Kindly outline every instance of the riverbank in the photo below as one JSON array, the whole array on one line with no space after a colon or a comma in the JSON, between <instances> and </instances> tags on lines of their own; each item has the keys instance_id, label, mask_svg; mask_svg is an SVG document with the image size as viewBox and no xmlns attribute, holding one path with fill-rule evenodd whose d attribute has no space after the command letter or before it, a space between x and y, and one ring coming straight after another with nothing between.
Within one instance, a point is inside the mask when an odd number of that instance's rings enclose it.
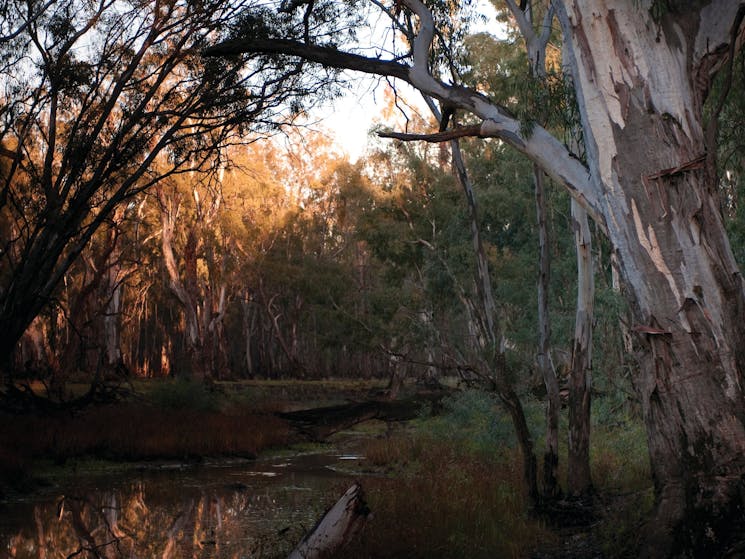
<instances>
[{"instance_id":1,"label":"riverbank","mask_svg":"<svg viewBox=\"0 0 745 559\"><path fill-rule=\"evenodd\" d=\"M282 464L296 463L298 455L334 456L335 463L320 466L336 475L303 511L313 519L336 499L353 479L361 479L374 518L343 556L368 558L399 557L632 557L637 529L650 509L652 498L643 432L633 417L597 415L594 421L592 463L597 496L592 506L592 518L583 526L566 529L560 516L530 511L521 478L522 469L510 423L493 396L477 391L454 392L442 401L443 413L433 416L425 406L414 420L402 422L371 421L330 437L326 443L294 445L297 435L275 412L362 400L381 393L382 386L374 383L296 382L288 383L239 383L208 388L187 383L156 383L139 388L125 401L76 413L40 417L15 415L1 418L8 427L0 433L0 455L16 489L33 491L52 476L65 476L66 470L81 479L93 476L91 468L125 478L151 475L153 471L215 471L239 457L235 477L256 469L253 464L269 464L276 475L285 475ZM283 548L309 528L306 522L284 521L262 537L283 542ZM220 490L205 502L228 503L238 495L249 511L248 483L221 482ZM527 402L526 411L540 449L543 410L540 402ZM257 557L280 557L268 545ZM288 485L301 490L290 475ZM273 530L284 531L281 539Z\"/></svg>"},{"instance_id":2,"label":"riverbank","mask_svg":"<svg viewBox=\"0 0 745 559\"><path fill-rule=\"evenodd\" d=\"M57 402L40 410L32 407L12 413L0 412L0 420L4 427L0 432L0 488L20 490L33 488L33 478L40 462L62 465L71 460L106 460L117 462L171 460L198 461L206 457L255 457L267 449L285 447L299 440L287 421L280 419L276 414L303 408L369 398L371 393L382 390L382 383L373 381L262 381L222 382L207 386L190 381L137 381L120 391L116 402L76 409ZM70 385L65 400L72 401L88 388L83 385ZM44 387L31 385L35 393L42 394Z\"/></svg>"}]
</instances>

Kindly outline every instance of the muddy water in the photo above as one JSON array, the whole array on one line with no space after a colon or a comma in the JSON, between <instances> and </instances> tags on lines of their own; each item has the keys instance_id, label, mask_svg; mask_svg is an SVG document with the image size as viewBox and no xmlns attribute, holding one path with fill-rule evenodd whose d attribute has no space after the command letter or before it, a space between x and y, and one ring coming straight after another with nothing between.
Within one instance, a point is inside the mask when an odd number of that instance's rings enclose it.
<instances>
[{"instance_id":1,"label":"muddy water","mask_svg":"<svg viewBox=\"0 0 745 559\"><path fill-rule=\"evenodd\" d=\"M359 456L329 452L243 462L227 462L189 466L175 464L143 467L117 474L80 474L58 481L29 497L0 502L0 557L45 559L75 557L166 559L185 558L216 559L284 557L334 499L333 495L340 495L353 480L345 467L363 461Z\"/></svg>"}]
</instances>

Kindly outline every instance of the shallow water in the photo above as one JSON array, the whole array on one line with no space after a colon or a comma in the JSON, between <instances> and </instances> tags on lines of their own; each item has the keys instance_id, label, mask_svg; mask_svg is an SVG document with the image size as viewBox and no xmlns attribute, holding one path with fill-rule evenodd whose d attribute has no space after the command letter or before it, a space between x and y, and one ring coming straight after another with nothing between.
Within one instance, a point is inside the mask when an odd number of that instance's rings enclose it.
<instances>
[{"instance_id":1,"label":"shallow water","mask_svg":"<svg viewBox=\"0 0 745 559\"><path fill-rule=\"evenodd\" d=\"M245 462L236 461L190 466L175 464L167 466L148 466L117 474L79 474L55 483L27 497L0 502L0 558L10 557L14 559L84 557L162 559L190 558L230 559L286 556L323 512L354 481L343 469L362 457L347 453L302 455Z\"/></svg>"}]
</instances>

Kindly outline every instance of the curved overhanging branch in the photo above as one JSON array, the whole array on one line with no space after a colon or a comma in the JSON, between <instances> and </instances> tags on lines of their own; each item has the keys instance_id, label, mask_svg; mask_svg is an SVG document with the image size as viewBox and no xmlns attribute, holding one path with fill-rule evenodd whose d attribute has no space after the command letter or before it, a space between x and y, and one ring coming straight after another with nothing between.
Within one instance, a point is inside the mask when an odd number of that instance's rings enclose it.
<instances>
[{"instance_id":1,"label":"curved overhanging branch","mask_svg":"<svg viewBox=\"0 0 745 559\"><path fill-rule=\"evenodd\" d=\"M429 71L429 51L435 32L433 16L426 6L418 0L402 0L419 19L419 28L413 43L413 65L407 65L394 60L366 57L329 46L315 45L288 39L267 39L244 37L225 41L202 51L208 56L230 56L248 53L278 54L294 56L331 68L351 70L375 75L393 77L408 83L425 95L436 99L443 103L471 113L483 121L471 136L498 138L527 156L554 180L565 187L603 230L606 226L595 189L591 183L589 170L558 140L541 126L534 126L529 137L522 132L520 122L507 110L476 90L458 85L448 85L435 78ZM451 137L426 141L446 141Z\"/></svg>"},{"instance_id":2,"label":"curved overhanging branch","mask_svg":"<svg viewBox=\"0 0 745 559\"><path fill-rule=\"evenodd\" d=\"M232 56L248 53L277 54L294 56L332 68L353 70L376 75L393 77L406 81L410 81L408 74L411 67L394 61L367 57L342 51L332 47L309 44L304 42L285 39L266 39L246 37L227 40L203 50L203 54L207 56Z\"/></svg>"},{"instance_id":3,"label":"curved overhanging branch","mask_svg":"<svg viewBox=\"0 0 745 559\"><path fill-rule=\"evenodd\" d=\"M509 122L486 119L481 126L481 133L486 136L498 137L528 157L556 182L564 187L572 198L576 200L603 232L607 234L607 227L590 173L587 167L560 142L542 126L535 126L531 135L526 140L519 131L519 122Z\"/></svg>"}]
</instances>

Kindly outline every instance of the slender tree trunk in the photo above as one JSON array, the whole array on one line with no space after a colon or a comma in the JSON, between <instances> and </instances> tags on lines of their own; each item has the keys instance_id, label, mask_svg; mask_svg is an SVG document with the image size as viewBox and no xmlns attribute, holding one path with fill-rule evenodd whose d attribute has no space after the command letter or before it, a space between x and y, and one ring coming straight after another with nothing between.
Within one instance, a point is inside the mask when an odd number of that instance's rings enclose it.
<instances>
[{"instance_id":1,"label":"slender tree trunk","mask_svg":"<svg viewBox=\"0 0 745 559\"><path fill-rule=\"evenodd\" d=\"M103 363L110 370L124 367L121 349L121 322L123 287L123 275L121 245L119 241L119 227L112 227L109 233L110 242L112 247L105 264L106 269L101 291L101 297L106 302L103 314L101 333L102 339ZM114 218L118 223L123 217L123 210L116 210Z\"/></svg>"},{"instance_id":2,"label":"slender tree trunk","mask_svg":"<svg viewBox=\"0 0 745 559\"><path fill-rule=\"evenodd\" d=\"M559 457L558 453L560 398L558 381L550 359L550 328L548 292L550 273L550 257L548 241L547 218L543 172L534 164L533 169L539 245L539 269L537 286L538 314L538 332L539 336L537 358L537 365L547 391L546 408L546 428L543 470L543 496L550 499L559 497L558 472Z\"/></svg>"},{"instance_id":3,"label":"slender tree trunk","mask_svg":"<svg viewBox=\"0 0 745 559\"><path fill-rule=\"evenodd\" d=\"M107 367L113 368L123 364L123 360L120 345L120 326L122 307L122 297L123 285L118 280L117 274L112 270L109 273L114 283L105 311L104 321L104 344L105 360Z\"/></svg>"},{"instance_id":4,"label":"slender tree trunk","mask_svg":"<svg viewBox=\"0 0 745 559\"><path fill-rule=\"evenodd\" d=\"M745 285L730 248L720 211L710 143L707 147L702 106L712 68L721 57L719 22L733 22L731 42L741 33L741 11L733 17L739 3L724 2L662 15L661 24L655 25L646 9L629 1L609 9L599 0L575 0L561 20L573 53L573 67L592 178L603 193L603 212L632 311L637 344L640 349L640 371L635 381L645 420L657 500L656 517L648 526L646 554L652 556L687 554L694 556L721 556L733 539L742 539L745 462L745 395L743 391L745 364Z\"/></svg>"},{"instance_id":5,"label":"slender tree trunk","mask_svg":"<svg viewBox=\"0 0 745 559\"><path fill-rule=\"evenodd\" d=\"M507 379L505 357L503 352L499 352L496 357L495 372L494 377L498 396L509 412L517 438L523 461L523 474L527 488L529 501L534 505L539 502L539 495L537 483L537 465L533 441L520 399Z\"/></svg>"},{"instance_id":6,"label":"slender tree trunk","mask_svg":"<svg viewBox=\"0 0 745 559\"><path fill-rule=\"evenodd\" d=\"M276 294L270 297L265 291L263 280L259 280L259 293L263 303L267 318L269 319L274 337L277 341L282 351L288 360L289 368L294 369L294 372L302 375L304 371L296 353L296 345L293 345L292 338L288 341L279 323L282 314L277 308L275 304Z\"/></svg>"},{"instance_id":7,"label":"slender tree trunk","mask_svg":"<svg viewBox=\"0 0 745 559\"><path fill-rule=\"evenodd\" d=\"M249 378L253 378L255 373L254 368L254 364L252 354L252 339L256 324L256 313L252 311L252 303L250 292L246 292L245 297L241 300L243 335L244 340L245 362L246 372Z\"/></svg>"},{"instance_id":8,"label":"slender tree trunk","mask_svg":"<svg viewBox=\"0 0 745 559\"><path fill-rule=\"evenodd\" d=\"M493 359L493 376L498 396L510 414L523 458L524 475L530 501L535 505L538 501L537 470L533 440L527 423L522 405L507 376L506 363L498 321L497 308L494 299L488 263L481 238L478 219L478 208L474 191L465 166L458 142L452 140L451 145L453 164L458 179L465 194L470 217L473 246L477 264L477 288L482 304L483 324L486 329L486 340L490 347L486 348ZM558 385L556 392L558 398Z\"/></svg>"},{"instance_id":9,"label":"slender tree trunk","mask_svg":"<svg viewBox=\"0 0 745 559\"><path fill-rule=\"evenodd\" d=\"M590 465L590 406L592 351L592 332L594 292L594 275L592 259L592 245L587 213L572 199L571 209L577 255L577 296L574 340L573 341L569 388L569 436L567 490L570 496L583 496L589 494L592 488Z\"/></svg>"},{"instance_id":10,"label":"slender tree trunk","mask_svg":"<svg viewBox=\"0 0 745 559\"><path fill-rule=\"evenodd\" d=\"M196 237L193 230L189 232L184 253L185 280L181 280L181 274L174 255L173 246L173 235L178 212L179 200L168 200L161 194L163 208L162 215L162 224L161 247L165 266L169 281L169 287L180 303L185 317L187 351L191 368L191 376L198 380L204 380L206 374L203 351L204 347L204 336L200 324L196 295L197 284L196 275Z\"/></svg>"}]
</instances>

